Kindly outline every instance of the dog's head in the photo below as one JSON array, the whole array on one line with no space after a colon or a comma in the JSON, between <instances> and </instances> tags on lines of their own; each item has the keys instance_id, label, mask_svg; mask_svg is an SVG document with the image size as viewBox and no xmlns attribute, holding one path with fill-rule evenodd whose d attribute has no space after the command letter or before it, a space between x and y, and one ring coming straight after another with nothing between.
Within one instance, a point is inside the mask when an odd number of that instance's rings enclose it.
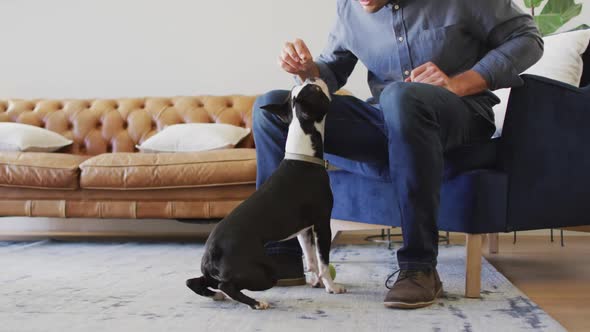
<instances>
[{"instance_id":1,"label":"dog's head","mask_svg":"<svg viewBox=\"0 0 590 332\"><path fill-rule=\"evenodd\" d=\"M303 84L294 87L287 97L282 103L276 104L271 104L260 107L278 116L284 123L290 123L295 115L301 124L314 122L319 123L324 119L329 109L331 99L328 88L325 82L318 78L307 79Z\"/></svg>"}]
</instances>

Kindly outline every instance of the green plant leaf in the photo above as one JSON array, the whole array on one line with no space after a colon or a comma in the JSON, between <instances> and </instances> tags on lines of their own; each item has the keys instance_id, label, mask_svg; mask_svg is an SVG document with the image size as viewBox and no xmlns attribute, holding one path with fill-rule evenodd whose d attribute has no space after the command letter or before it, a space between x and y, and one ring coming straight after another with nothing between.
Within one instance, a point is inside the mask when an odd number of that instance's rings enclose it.
<instances>
[{"instance_id":1,"label":"green plant leaf","mask_svg":"<svg viewBox=\"0 0 590 332\"><path fill-rule=\"evenodd\" d=\"M544 0L524 0L525 7L528 8L535 7L539 7L543 1Z\"/></svg>"},{"instance_id":2,"label":"green plant leaf","mask_svg":"<svg viewBox=\"0 0 590 332\"><path fill-rule=\"evenodd\" d=\"M582 8L582 4L576 4L574 0L549 0L539 15L538 14L535 18L540 30L543 35L547 35L556 31L574 17L578 16L581 12Z\"/></svg>"},{"instance_id":3,"label":"green plant leaf","mask_svg":"<svg viewBox=\"0 0 590 332\"><path fill-rule=\"evenodd\" d=\"M564 23L560 15L556 14L542 14L534 17L535 21L537 24L542 35L546 36L557 31L560 27L564 25Z\"/></svg>"},{"instance_id":4,"label":"green plant leaf","mask_svg":"<svg viewBox=\"0 0 590 332\"><path fill-rule=\"evenodd\" d=\"M581 14L582 8L582 4L576 4L575 6L571 7L563 13L563 17L565 23L566 22L577 16Z\"/></svg>"},{"instance_id":5,"label":"green plant leaf","mask_svg":"<svg viewBox=\"0 0 590 332\"><path fill-rule=\"evenodd\" d=\"M574 0L548 0L547 4L546 4L541 13L542 14L562 14L572 10L573 8L577 8L577 10L581 10L582 4L576 4Z\"/></svg>"},{"instance_id":6,"label":"green plant leaf","mask_svg":"<svg viewBox=\"0 0 590 332\"><path fill-rule=\"evenodd\" d=\"M590 29L590 26L586 24L583 24L573 29L572 29L568 31L572 31L583 30Z\"/></svg>"}]
</instances>

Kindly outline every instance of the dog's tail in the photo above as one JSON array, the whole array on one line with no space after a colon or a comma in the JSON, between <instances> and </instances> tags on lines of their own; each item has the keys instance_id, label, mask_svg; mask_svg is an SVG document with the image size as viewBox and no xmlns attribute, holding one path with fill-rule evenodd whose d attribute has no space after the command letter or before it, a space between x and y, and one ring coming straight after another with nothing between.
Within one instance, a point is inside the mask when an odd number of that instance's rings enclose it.
<instances>
[{"instance_id":1,"label":"dog's tail","mask_svg":"<svg viewBox=\"0 0 590 332\"><path fill-rule=\"evenodd\" d=\"M213 283L209 282L209 280L205 276L201 276L203 277L188 279L186 282L187 287L197 294L206 297L215 297L216 293L209 289L208 287L213 287Z\"/></svg>"}]
</instances>

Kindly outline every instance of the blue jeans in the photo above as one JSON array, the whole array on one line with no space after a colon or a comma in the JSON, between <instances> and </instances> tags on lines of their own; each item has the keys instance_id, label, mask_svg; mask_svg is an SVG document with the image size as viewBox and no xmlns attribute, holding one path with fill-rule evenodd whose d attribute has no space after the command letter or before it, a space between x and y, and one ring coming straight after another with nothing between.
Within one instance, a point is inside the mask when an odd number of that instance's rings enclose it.
<instances>
[{"instance_id":1,"label":"blue jeans","mask_svg":"<svg viewBox=\"0 0 590 332\"><path fill-rule=\"evenodd\" d=\"M383 90L379 105L374 106L354 97L334 95L325 123L325 136L324 147L327 160L332 155L347 159L364 162L388 161L391 185L398 191L399 202L391 202L392 206L399 208L401 213L404 244L397 253L398 263L401 269L419 269L435 267L438 251L438 231L436 218L439 204L439 193L442 182L444 153L451 148L488 139L494 131L492 107L498 99L490 93L461 98L441 87L417 83L392 83ZM263 105L282 102L289 91L276 90L263 95L256 100L253 111L253 130L256 147L258 167L257 174L257 188L269 177L283 158L288 126L275 116L261 109ZM267 244L268 254L285 254L302 255L296 240L285 242Z\"/></svg>"}]
</instances>

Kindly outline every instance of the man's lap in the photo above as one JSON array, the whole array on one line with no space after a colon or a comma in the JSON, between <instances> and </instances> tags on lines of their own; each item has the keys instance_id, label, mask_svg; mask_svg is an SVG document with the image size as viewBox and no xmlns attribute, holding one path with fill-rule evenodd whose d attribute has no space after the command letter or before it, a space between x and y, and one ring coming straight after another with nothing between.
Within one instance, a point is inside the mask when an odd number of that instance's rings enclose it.
<instances>
[{"instance_id":1,"label":"man's lap","mask_svg":"<svg viewBox=\"0 0 590 332\"><path fill-rule=\"evenodd\" d=\"M385 175L390 153L387 132L387 122L383 113L392 111L384 108L380 105L373 105L353 96L339 95L332 95L331 109L326 117L324 147L328 159L335 165L345 169L366 169L371 173ZM422 103L426 103L435 108L441 113L440 120L443 126L442 131L455 130L464 130L465 122L475 117L476 111L470 110L471 106L462 99L443 88L425 84L407 83L395 83L390 86L391 90L387 88L383 92L395 91L401 88L412 94ZM285 90L274 90L262 98L273 99L272 103L287 97L289 92ZM465 144L469 143L469 138L465 138Z\"/></svg>"},{"instance_id":2,"label":"man's lap","mask_svg":"<svg viewBox=\"0 0 590 332\"><path fill-rule=\"evenodd\" d=\"M325 151L330 154L353 160L372 163L386 162L393 151L389 151L388 132L388 126L392 125L391 121L398 121L399 116L390 114L400 111L391 109L392 105L373 105L352 96L346 96L334 95L332 102L332 107L326 119ZM410 113L418 108L422 103L437 111L437 119L441 134L445 138L452 135L461 136L458 144L468 144L472 138L470 134L477 114L462 98L443 88L425 84L405 83L395 83L384 90L384 94L390 93L401 100L399 107L406 107Z\"/></svg>"}]
</instances>

